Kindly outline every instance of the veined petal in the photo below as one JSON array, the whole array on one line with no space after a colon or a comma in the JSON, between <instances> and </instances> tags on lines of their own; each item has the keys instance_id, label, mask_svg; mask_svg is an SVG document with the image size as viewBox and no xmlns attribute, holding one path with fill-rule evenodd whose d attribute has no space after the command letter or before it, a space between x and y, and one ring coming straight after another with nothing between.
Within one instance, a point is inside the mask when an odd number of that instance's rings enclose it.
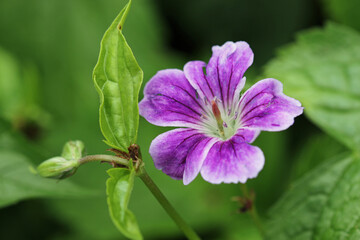
<instances>
[{"instance_id":1,"label":"veined petal","mask_svg":"<svg viewBox=\"0 0 360 240\"><path fill-rule=\"evenodd\" d=\"M259 147L252 146L238 138L236 135L232 139L225 141L215 143L208 153L201 169L201 176L207 181L211 183L218 184L223 182L226 183L237 183L239 182L244 183L251 178L255 178L264 166L264 156Z\"/></svg>"},{"instance_id":2,"label":"veined petal","mask_svg":"<svg viewBox=\"0 0 360 240\"><path fill-rule=\"evenodd\" d=\"M207 101L211 102L215 97L223 102L224 107L229 108L234 97L235 91L240 91L243 87L245 83L245 79L243 76L248 67L253 63L253 52L246 42L227 42L221 46L215 46L212 48L213 54L207 66L203 61L192 61L187 63L184 68L185 75L191 84L201 95L205 97ZM204 69L206 66L206 76L204 73Z\"/></svg>"},{"instance_id":3,"label":"veined petal","mask_svg":"<svg viewBox=\"0 0 360 240\"><path fill-rule=\"evenodd\" d=\"M243 142L250 143L254 142L254 141L260 133L260 130L255 128L239 128L236 133L231 139L234 142L239 143Z\"/></svg>"},{"instance_id":4,"label":"veined petal","mask_svg":"<svg viewBox=\"0 0 360 240\"><path fill-rule=\"evenodd\" d=\"M184 65L184 73L189 82L204 100L210 103L214 98L214 96L215 96L213 91L215 90L213 85L211 85L206 76L203 69L206 67L206 63L202 61L191 61Z\"/></svg>"},{"instance_id":5,"label":"veined petal","mask_svg":"<svg viewBox=\"0 0 360 240\"><path fill-rule=\"evenodd\" d=\"M208 137L201 140L195 145L194 146L191 151L188 155L186 159L186 163L185 168L183 179L184 185L187 185L194 180L199 173L205 159L206 158L209 151L215 143L219 141L219 140L215 138L210 138Z\"/></svg>"},{"instance_id":6,"label":"veined petal","mask_svg":"<svg viewBox=\"0 0 360 240\"><path fill-rule=\"evenodd\" d=\"M295 117L303 113L303 109L300 102L283 94L282 83L275 79L265 79L258 82L245 92L240 101L239 111L240 113L239 119L240 119L241 126L245 127L258 128L261 130L270 131L280 131L286 129L293 124Z\"/></svg>"},{"instance_id":7,"label":"veined petal","mask_svg":"<svg viewBox=\"0 0 360 240\"><path fill-rule=\"evenodd\" d=\"M194 127L200 122L203 110L200 100L197 95L196 91L190 84L181 70L173 69L169 69L160 71L148 82L144 90L144 99L139 104L139 109L140 115L144 117L146 120L155 125L162 126L185 127Z\"/></svg>"},{"instance_id":8,"label":"veined petal","mask_svg":"<svg viewBox=\"0 0 360 240\"><path fill-rule=\"evenodd\" d=\"M241 41L235 43L231 42L227 42L221 46L215 46L212 48L213 54L206 68L207 77L208 81L212 84L214 91L215 96L222 100L224 107L230 106L233 99L234 94L237 89L242 89L245 83L243 76L245 72L248 68L252 64L254 55L250 47L246 42Z\"/></svg>"},{"instance_id":9,"label":"veined petal","mask_svg":"<svg viewBox=\"0 0 360 240\"><path fill-rule=\"evenodd\" d=\"M211 147L218 139L208 137L196 130L187 128L189 129L177 129L166 132L158 136L152 141L149 152L153 159L157 169L161 170L166 174L175 179L184 179L184 184L190 183L197 175L208 152Z\"/></svg>"}]
</instances>

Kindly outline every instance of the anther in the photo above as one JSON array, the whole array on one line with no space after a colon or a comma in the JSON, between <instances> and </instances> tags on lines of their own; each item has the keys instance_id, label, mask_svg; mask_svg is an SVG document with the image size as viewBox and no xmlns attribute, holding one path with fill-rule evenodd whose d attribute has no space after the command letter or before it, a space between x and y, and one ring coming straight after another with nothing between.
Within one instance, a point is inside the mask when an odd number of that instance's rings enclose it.
<instances>
[{"instance_id":1,"label":"anther","mask_svg":"<svg viewBox=\"0 0 360 240\"><path fill-rule=\"evenodd\" d=\"M234 120L235 118L236 120L238 116L238 112L235 112Z\"/></svg>"}]
</instances>

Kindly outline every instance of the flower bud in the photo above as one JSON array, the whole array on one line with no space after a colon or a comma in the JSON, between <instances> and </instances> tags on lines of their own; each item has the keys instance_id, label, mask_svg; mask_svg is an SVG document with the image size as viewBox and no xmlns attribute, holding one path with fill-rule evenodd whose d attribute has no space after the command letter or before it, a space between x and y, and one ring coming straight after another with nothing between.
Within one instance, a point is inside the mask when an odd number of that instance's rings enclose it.
<instances>
[{"instance_id":1,"label":"flower bud","mask_svg":"<svg viewBox=\"0 0 360 240\"><path fill-rule=\"evenodd\" d=\"M68 160L79 159L82 157L82 153L84 149L84 143L81 141L78 140L74 141L70 141L65 144L61 155L62 157Z\"/></svg>"},{"instance_id":2,"label":"flower bud","mask_svg":"<svg viewBox=\"0 0 360 240\"><path fill-rule=\"evenodd\" d=\"M47 160L42 163L37 167L37 171L40 176L48 178L63 179L72 175L75 173L79 165L78 160L72 159L73 160L68 160L62 157L54 157Z\"/></svg>"}]
</instances>

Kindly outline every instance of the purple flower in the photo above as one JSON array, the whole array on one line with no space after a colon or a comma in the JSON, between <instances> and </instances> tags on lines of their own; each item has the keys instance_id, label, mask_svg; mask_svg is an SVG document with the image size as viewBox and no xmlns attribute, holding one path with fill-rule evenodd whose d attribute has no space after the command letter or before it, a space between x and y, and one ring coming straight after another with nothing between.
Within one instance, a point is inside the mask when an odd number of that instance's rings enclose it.
<instances>
[{"instance_id":1,"label":"purple flower","mask_svg":"<svg viewBox=\"0 0 360 240\"><path fill-rule=\"evenodd\" d=\"M186 64L183 71L175 69L160 70L147 84L144 91L144 98L139 105L141 115L150 123L160 126L185 127L166 132L160 135L153 140L150 147L150 152L156 167L174 179L182 179L185 185L193 181L199 172L205 180L211 183L245 183L248 179L256 177L264 165L264 155L258 147L249 145L254 141L261 131L283 131L293 124L294 118L304 112L300 102L283 94L282 85L277 79L265 79L258 82L249 89L242 95L240 93L245 83L244 73L253 61L253 53L249 46L246 42L227 42L222 46L216 46L212 48L213 54L208 64L201 61L191 61Z\"/></svg>"}]
</instances>

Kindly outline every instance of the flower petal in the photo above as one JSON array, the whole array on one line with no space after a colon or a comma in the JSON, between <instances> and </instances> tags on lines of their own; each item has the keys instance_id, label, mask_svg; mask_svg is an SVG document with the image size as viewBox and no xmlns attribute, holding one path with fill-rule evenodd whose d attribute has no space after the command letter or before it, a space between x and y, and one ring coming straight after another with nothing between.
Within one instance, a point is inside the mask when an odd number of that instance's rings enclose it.
<instances>
[{"instance_id":1,"label":"flower petal","mask_svg":"<svg viewBox=\"0 0 360 240\"><path fill-rule=\"evenodd\" d=\"M144 90L144 99L139 104L139 112L146 120L155 125L161 126L188 127L196 126L201 120L201 116L203 112L203 108L197 95L196 91L189 83L181 70L173 69L169 69L160 71L148 82Z\"/></svg>"},{"instance_id":2,"label":"flower petal","mask_svg":"<svg viewBox=\"0 0 360 240\"><path fill-rule=\"evenodd\" d=\"M214 99L214 86L209 84L211 83L208 81L203 69L206 67L206 63L202 61L191 61L184 65L184 73L190 84L194 87L201 97L203 99L209 103Z\"/></svg>"},{"instance_id":3,"label":"flower petal","mask_svg":"<svg viewBox=\"0 0 360 240\"><path fill-rule=\"evenodd\" d=\"M242 89L245 83L245 79L243 76L248 67L253 63L253 53L249 46L246 42L227 42L222 46L215 46L212 48L213 54L207 66L204 62L198 61L193 61L186 64L184 68L184 72L192 86L206 97L208 101L214 100L215 97L221 100L225 106L230 106L233 99L236 89ZM206 76L204 73L203 69L206 65Z\"/></svg>"},{"instance_id":4,"label":"flower petal","mask_svg":"<svg viewBox=\"0 0 360 240\"><path fill-rule=\"evenodd\" d=\"M208 152L211 147L218 139L208 137L196 130L187 128L189 129L177 129L163 133L154 139L151 144L149 152L153 159L157 169L161 170L166 174L175 179L180 179L184 178L184 184L190 183L197 175Z\"/></svg>"},{"instance_id":5,"label":"flower petal","mask_svg":"<svg viewBox=\"0 0 360 240\"><path fill-rule=\"evenodd\" d=\"M234 93L237 88L241 88L242 89L245 83L241 81L246 70L252 64L253 60L253 53L249 45L245 42L226 42L222 47L216 46L212 47L213 54L207 66L206 70L208 78L210 82L217 83L216 87L218 91L216 96L220 98L224 103L229 103L229 101L232 101Z\"/></svg>"},{"instance_id":6,"label":"flower petal","mask_svg":"<svg viewBox=\"0 0 360 240\"><path fill-rule=\"evenodd\" d=\"M191 151L188 155L186 161L185 169L183 179L184 185L187 185L195 179L198 174L209 151L215 143L219 141L218 139L214 138L204 138L198 142L196 146L194 144L194 146Z\"/></svg>"},{"instance_id":7,"label":"flower petal","mask_svg":"<svg viewBox=\"0 0 360 240\"><path fill-rule=\"evenodd\" d=\"M242 142L250 143L254 142L254 141L260 133L260 131L259 129L251 128L239 128L236 133L232 138L231 140L235 142L241 143Z\"/></svg>"},{"instance_id":8,"label":"flower petal","mask_svg":"<svg viewBox=\"0 0 360 240\"><path fill-rule=\"evenodd\" d=\"M259 147L252 146L235 136L231 140L215 143L209 152L205 160L201 169L201 176L207 181L211 183L218 184L223 182L226 183L237 183L239 182L244 183L251 178L255 178L264 166L264 156Z\"/></svg>"},{"instance_id":9,"label":"flower petal","mask_svg":"<svg viewBox=\"0 0 360 240\"><path fill-rule=\"evenodd\" d=\"M303 109L300 102L283 94L281 82L275 79L265 79L258 82L245 92L240 101L239 110L240 114L239 118L243 127L259 128L260 130L271 131L280 131L286 129L293 124L295 117L303 113Z\"/></svg>"}]
</instances>

